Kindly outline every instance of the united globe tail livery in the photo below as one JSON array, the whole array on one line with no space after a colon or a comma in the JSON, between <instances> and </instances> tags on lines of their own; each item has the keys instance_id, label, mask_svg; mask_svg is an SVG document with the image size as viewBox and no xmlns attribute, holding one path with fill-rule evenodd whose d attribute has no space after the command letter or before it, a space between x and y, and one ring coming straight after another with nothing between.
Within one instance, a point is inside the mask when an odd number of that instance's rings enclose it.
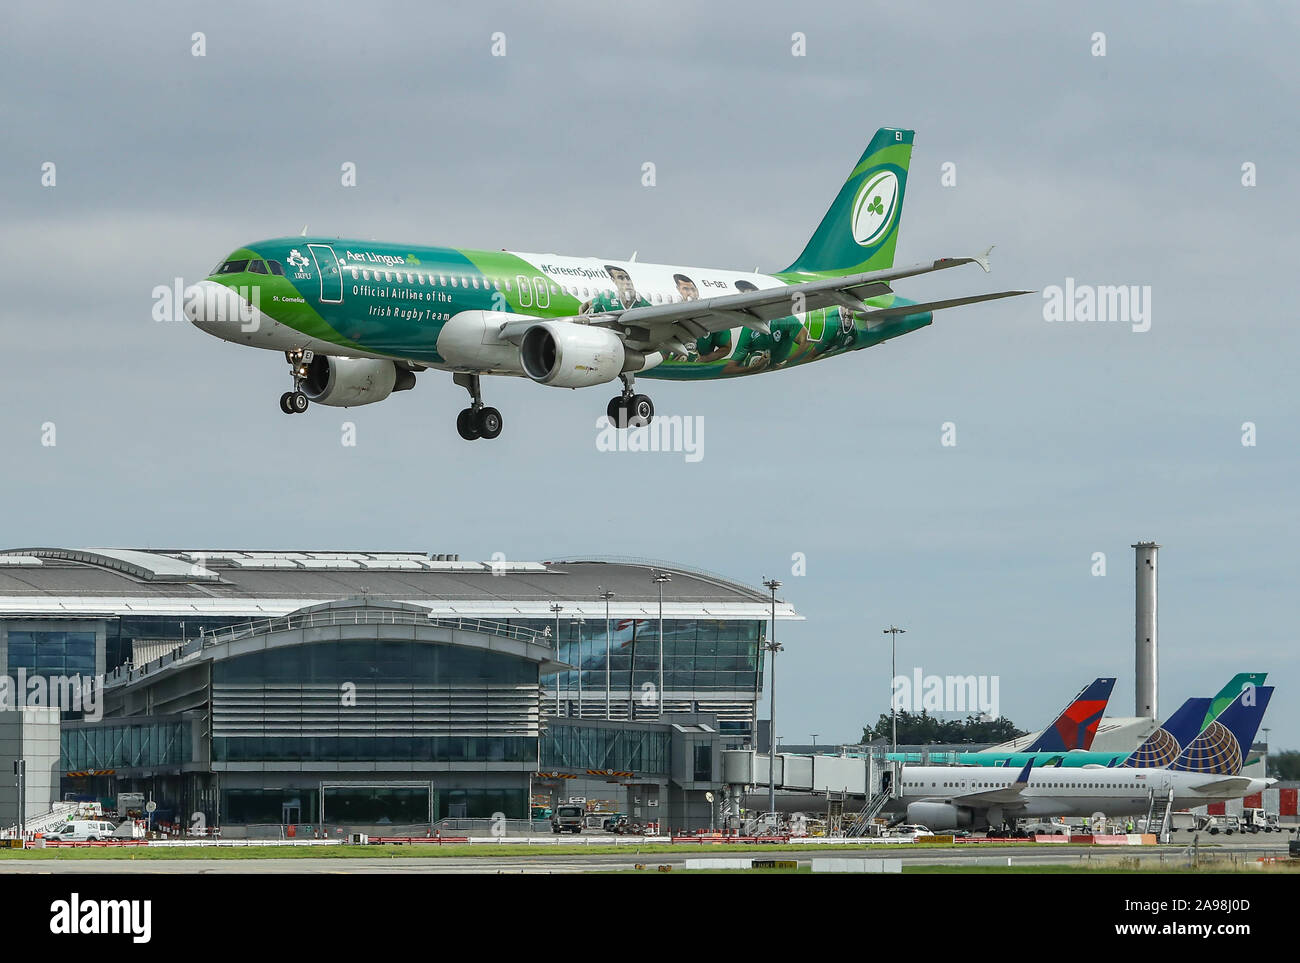
<instances>
[{"instance_id":1,"label":"united globe tail livery","mask_svg":"<svg viewBox=\"0 0 1300 963\"><path fill-rule=\"evenodd\" d=\"M655 414L652 400L636 390L636 378L694 381L732 378L789 368L882 343L930 324L936 310L1030 293L1013 290L917 302L898 296L891 285L900 280L973 263L989 271L988 254L940 259L903 267L893 267L914 131L882 127L857 162L802 253L787 268L771 274L601 258L405 245L304 235L251 243L232 252L186 297L185 314L199 329L231 343L284 352L294 388L280 396L281 411L300 414L313 403L341 408L374 403L414 386L417 374L431 369L449 372L471 397L456 421L463 439L495 438L502 432L502 415L483 401L483 376L519 376L549 387L576 389L620 382L620 393L609 401L605 415L619 428L647 425Z\"/></svg>"}]
</instances>

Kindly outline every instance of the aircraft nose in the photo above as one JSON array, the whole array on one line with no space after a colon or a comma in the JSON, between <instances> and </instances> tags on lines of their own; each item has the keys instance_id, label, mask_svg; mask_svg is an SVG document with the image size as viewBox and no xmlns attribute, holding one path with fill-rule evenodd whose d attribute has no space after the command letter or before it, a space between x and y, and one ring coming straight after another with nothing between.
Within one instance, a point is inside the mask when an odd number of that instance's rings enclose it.
<instances>
[{"instance_id":1,"label":"aircraft nose","mask_svg":"<svg viewBox=\"0 0 1300 963\"><path fill-rule=\"evenodd\" d=\"M249 330L250 325L255 327L258 315L257 309L229 287L206 280L193 285L185 301L184 314L190 322L201 329L219 335L238 329Z\"/></svg>"}]
</instances>

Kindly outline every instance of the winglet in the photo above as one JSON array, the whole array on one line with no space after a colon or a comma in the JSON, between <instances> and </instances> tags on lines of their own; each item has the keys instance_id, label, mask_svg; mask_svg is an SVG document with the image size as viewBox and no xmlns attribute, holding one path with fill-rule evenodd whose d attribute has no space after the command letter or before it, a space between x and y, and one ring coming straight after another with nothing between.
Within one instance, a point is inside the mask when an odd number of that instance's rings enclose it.
<instances>
[{"instance_id":1,"label":"winglet","mask_svg":"<svg viewBox=\"0 0 1300 963\"><path fill-rule=\"evenodd\" d=\"M308 225L304 223L304 227L299 235L305 237L307 234Z\"/></svg>"},{"instance_id":2,"label":"winglet","mask_svg":"<svg viewBox=\"0 0 1300 963\"><path fill-rule=\"evenodd\" d=\"M994 246L991 245L980 255L972 257L972 260L980 266L986 274L990 272L990 267L989 258Z\"/></svg>"},{"instance_id":3,"label":"winglet","mask_svg":"<svg viewBox=\"0 0 1300 963\"><path fill-rule=\"evenodd\" d=\"M1028 783L1030 772L1034 764L1032 756L1015 779L1015 783L1023 785Z\"/></svg>"}]
</instances>

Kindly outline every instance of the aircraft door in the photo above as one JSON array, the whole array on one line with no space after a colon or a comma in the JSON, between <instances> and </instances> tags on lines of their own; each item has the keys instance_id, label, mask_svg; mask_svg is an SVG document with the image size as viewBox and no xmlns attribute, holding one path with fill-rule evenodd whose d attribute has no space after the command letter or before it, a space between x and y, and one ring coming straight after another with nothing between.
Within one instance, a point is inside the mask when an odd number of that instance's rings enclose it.
<instances>
[{"instance_id":1,"label":"aircraft door","mask_svg":"<svg viewBox=\"0 0 1300 963\"><path fill-rule=\"evenodd\" d=\"M309 244L308 247L315 262L320 280L320 302L325 303L341 303L343 299L343 281L335 253L331 246L323 244Z\"/></svg>"}]
</instances>

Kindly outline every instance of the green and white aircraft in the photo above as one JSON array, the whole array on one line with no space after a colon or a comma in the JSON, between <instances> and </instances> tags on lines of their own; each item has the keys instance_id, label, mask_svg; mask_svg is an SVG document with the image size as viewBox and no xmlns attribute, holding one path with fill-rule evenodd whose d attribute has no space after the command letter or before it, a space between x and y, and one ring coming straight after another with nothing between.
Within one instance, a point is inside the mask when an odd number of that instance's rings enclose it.
<instances>
[{"instance_id":1,"label":"green and white aircraft","mask_svg":"<svg viewBox=\"0 0 1300 963\"><path fill-rule=\"evenodd\" d=\"M473 399L456 421L463 439L496 438L502 430L501 414L482 402L483 375L523 376L553 388L580 388L620 381L623 389L606 407L609 421L621 428L648 424L654 414L651 399L635 390L635 377L683 380L720 379L786 368L882 343L930 324L934 310L1028 293L1005 291L917 303L897 296L890 287L894 281L975 262L988 272L988 253L892 267L913 140L911 129L878 129L799 258L776 274L645 263L629 260L413 246L302 235L253 243L233 252L186 296L185 315L202 330L233 343L285 352L295 387L280 398L283 412L300 413L314 403L344 407L372 403L414 386L416 373L429 369L448 370Z\"/></svg>"}]
</instances>

